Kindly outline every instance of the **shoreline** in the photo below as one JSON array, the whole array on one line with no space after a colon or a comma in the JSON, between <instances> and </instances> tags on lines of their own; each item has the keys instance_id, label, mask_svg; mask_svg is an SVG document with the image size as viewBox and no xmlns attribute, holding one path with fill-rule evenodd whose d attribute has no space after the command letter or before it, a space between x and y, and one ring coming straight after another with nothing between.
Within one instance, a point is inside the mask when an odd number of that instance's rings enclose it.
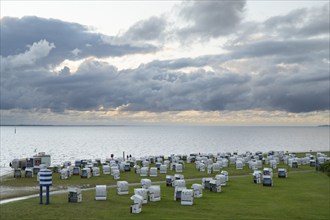
<instances>
[{"instance_id":1,"label":"shoreline","mask_svg":"<svg viewBox=\"0 0 330 220\"><path fill-rule=\"evenodd\" d=\"M308 153L313 154L320 153L324 153L330 156L330 151L328 150L319 150L301 151L291 151L275 150L271 150L269 151L279 152L283 151L286 154L304 154ZM9 167L9 165L7 166L0 166L0 180L1 182L1 178L7 175L13 174L13 168ZM156 156L154 155L148 155L146 156L141 156L134 159L139 160L140 160L146 157L151 156ZM51 166L53 166L55 164L60 164L56 162L51 162ZM87 158L92 160L96 159L99 159L99 157L95 158ZM74 164L75 160L73 160L69 161L73 164ZM120 157L118 158L114 158L117 159L123 159ZM207 153L203 153L203 155L207 155ZM217 154L213 152L212 154L215 155ZM237 152L240 154L243 152ZM263 154L266 154L266 152L263 152ZM183 154L177 154L180 155L185 155ZM82 157L85 159L86 159L86 157ZM188 157L188 154L184 154L187 155ZM12 160L15 159L14 157ZM20 158L23 159L25 158Z\"/></svg>"}]
</instances>

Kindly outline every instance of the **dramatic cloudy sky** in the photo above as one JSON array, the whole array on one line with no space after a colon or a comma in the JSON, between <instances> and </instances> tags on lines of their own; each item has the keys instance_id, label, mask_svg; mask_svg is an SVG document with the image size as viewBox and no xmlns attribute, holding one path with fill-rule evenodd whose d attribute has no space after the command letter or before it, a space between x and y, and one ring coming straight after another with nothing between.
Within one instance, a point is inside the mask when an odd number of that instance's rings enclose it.
<instances>
[{"instance_id":1,"label":"dramatic cloudy sky","mask_svg":"<svg viewBox=\"0 0 330 220\"><path fill-rule=\"evenodd\" d=\"M247 1L243 0L229 1L128 1L9 1L3 0L1 6L1 124L200 124L223 125L306 125L329 124L329 63L329 1Z\"/></svg>"}]
</instances>

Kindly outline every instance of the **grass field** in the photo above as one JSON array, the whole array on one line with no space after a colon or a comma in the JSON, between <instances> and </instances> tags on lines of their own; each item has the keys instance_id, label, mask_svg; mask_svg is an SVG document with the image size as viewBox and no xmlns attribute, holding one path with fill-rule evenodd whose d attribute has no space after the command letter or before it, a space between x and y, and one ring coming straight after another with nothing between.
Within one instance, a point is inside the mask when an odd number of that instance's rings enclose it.
<instances>
[{"instance_id":1,"label":"grass field","mask_svg":"<svg viewBox=\"0 0 330 220\"><path fill-rule=\"evenodd\" d=\"M129 210L132 203L130 199L135 187L130 186L130 195L116 195L116 188L111 188L107 190L108 197L106 201L94 201L95 190L83 191L83 203L68 203L67 194L51 195L49 205L39 205L39 197L0 205L1 219L126 219L250 219L330 219L329 208L330 178L323 173L314 171L314 167L302 166L296 169L289 169L289 177L285 179L280 179L274 174L274 187L264 187L253 183L252 176L243 175L252 172L246 167L242 170L237 170L231 165L227 170L230 176L229 185L222 187L222 193L214 193L203 190L203 198L195 198L193 206L181 206L179 202L173 200L174 188L165 186L165 182L155 185L161 185L161 201L144 203L141 214L131 214ZM117 183L108 175L86 179L74 176L67 180L61 180L54 174L53 179L54 187L64 187L74 185L85 185L94 186L98 184L112 185ZM18 186L37 185L36 179L17 179L9 178L0 185ZM208 175L204 172L197 172L193 164L187 164L184 173L186 179L211 176L214 178L215 174ZM132 172L121 173L121 179L133 183L139 182L142 177ZM154 181L165 181L165 173L154 177L146 177ZM187 181L187 189L194 183L202 183L198 180ZM174 170L167 173L174 174Z\"/></svg>"},{"instance_id":2,"label":"grass field","mask_svg":"<svg viewBox=\"0 0 330 220\"><path fill-rule=\"evenodd\" d=\"M88 186L93 187L98 184L102 184L111 185L116 184L117 180L113 180L112 176L108 175L103 175L101 171L101 175L97 177L93 177L88 179L80 178L80 176L73 176L66 180L60 180L60 173L53 173L53 188L61 188L73 185L82 186ZM22 187L39 186L35 176L32 178L24 178L24 177L16 179L11 176L1 179L0 186ZM197 178L210 177L214 177L216 174L208 174L205 172L198 172L195 168L195 163L185 163L185 168L183 174L186 179ZM121 172L120 177L121 180L125 180L130 183L134 183L139 182L142 177L139 176L139 174L135 174L133 169L129 172ZM249 167L245 165L243 170L236 170L235 165L228 165L230 166L222 169L227 170L230 175L244 175L254 172L247 168ZM277 167L282 167L286 168L290 171L315 170L315 167L305 166L300 166L297 168L289 168L286 164L281 164ZM158 177L146 177L154 181L165 181L165 174L158 174ZM168 169L166 175L174 175L176 171L172 171ZM152 164L151 163L151 167L156 165ZM266 167L268 165L263 165Z\"/></svg>"}]
</instances>

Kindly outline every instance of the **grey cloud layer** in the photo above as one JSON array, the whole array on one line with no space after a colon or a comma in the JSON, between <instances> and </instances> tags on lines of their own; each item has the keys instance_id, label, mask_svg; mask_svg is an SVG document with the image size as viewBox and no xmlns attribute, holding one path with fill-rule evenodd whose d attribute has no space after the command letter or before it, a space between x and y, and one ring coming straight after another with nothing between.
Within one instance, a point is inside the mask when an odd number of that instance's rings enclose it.
<instances>
[{"instance_id":1,"label":"grey cloud layer","mask_svg":"<svg viewBox=\"0 0 330 220\"><path fill-rule=\"evenodd\" d=\"M167 22L164 17L152 17L148 19L140 21L131 26L128 31L124 34L123 38L125 39L136 40L159 40L159 39L164 33L166 28Z\"/></svg>"},{"instance_id":2,"label":"grey cloud layer","mask_svg":"<svg viewBox=\"0 0 330 220\"><path fill-rule=\"evenodd\" d=\"M229 42L226 46L228 53L170 60L156 60L141 65L135 69L118 70L110 64L93 60L86 60L74 74L67 66L55 75L46 65L57 65L65 59L76 59L91 56L102 57L154 51L154 47L148 45L140 47L128 44L118 45L104 42L104 38L111 39L110 37L90 32L82 25L32 17L25 17L21 19L5 18L1 22L1 109L49 109L54 112L63 112L67 110L94 110L119 107L123 110L138 111L143 110L153 112L192 110L212 111L221 110L263 109L268 110L282 110L290 112L303 112L329 110L329 33L328 20L323 22L316 14L324 17L329 16L329 9L324 7L319 9L294 11L285 16L274 17L260 24L251 24L243 37L237 35L237 39ZM228 34L232 34L235 28L239 28L240 18L245 5L245 1L235 1L233 5L226 1L210 1L197 8L198 2L188 2L182 12L184 19L192 21L192 26L183 28L178 34L189 32L202 38L222 36ZM152 18L138 22L125 33L130 40L156 40L163 35L167 24L165 18ZM221 19L223 9L229 11L230 25ZM254 39L252 29L266 37ZM196 68L192 73L182 73L182 68ZM227 65L238 65L240 70L233 70ZM213 71L204 71L205 66L213 67ZM203 23L208 23L209 27L203 27ZM285 31L285 27L294 27ZM317 28L312 24L318 24ZM205 17L208 12L210 16Z\"/></svg>"},{"instance_id":3,"label":"grey cloud layer","mask_svg":"<svg viewBox=\"0 0 330 220\"><path fill-rule=\"evenodd\" d=\"M18 73L13 77L13 73L9 73L1 88L4 99L0 100L2 109L18 108L27 109L35 107L40 108L49 108L53 111L60 112L66 109L85 110L91 110L100 108L101 106L107 108L114 108L127 105L124 109L135 111L141 110L152 111L173 111L193 109L198 110L217 110L226 109L226 107L235 106L236 102L243 98L242 92L248 89L241 85L248 81L248 77L231 74L219 75L212 73L200 72L192 74L185 74L173 71L167 71L159 67L149 68L142 67L132 70L118 71L113 67L105 63L101 63L96 61L85 61L75 74L57 75L56 76L49 72L26 71Z\"/></svg>"},{"instance_id":4,"label":"grey cloud layer","mask_svg":"<svg viewBox=\"0 0 330 220\"><path fill-rule=\"evenodd\" d=\"M47 58L43 59L43 64L55 64L61 62L66 59L76 60L91 56L99 57L118 56L126 55L127 54L152 52L157 49L153 46L146 44L140 47L127 44L120 45L112 44L104 40L105 36L101 34L91 32L87 27L76 23L70 23L54 19L47 19L36 17L27 16L20 19L7 17L1 19L1 56L5 57L11 55L16 55L25 52L27 48L26 46L42 40L46 40L50 43L54 44L56 49L52 50L51 54Z\"/></svg>"},{"instance_id":5,"label":"grey cloud layer","mask_svg":"<svg viewBox=\"0 0 330 220\"><path fill-rule=\"evenodd\" d=\"M2 109L19 108L25 109L34 108L49 108L53 111L61 112L66 109L81 110L95 110L102 107L107 108L123 107L123 110L137 111L141 110L157 112L165 111L198 110L210 111L217 110L235 110L259 108L273 110L284 110L292 112L305 112L317 110L326 110L329 106L329 92L328 69L324 66L305 73L299 70L295 73L277 68L256 76L248 73L244 74L206 72L202 70L187 74L170 68L166 69L165 61L154 62L135 69L119 71L108 64L95 61L87 61L82 64L77 72L73 74L63 74L55 75L49 72L35 71L30 70L3 75L1 90L2 95L1 104ZM196 62L203 66L212 59L204 57L196 58ZM184 65L180 65L177 67L190 66L187 61ZM169 68L173 61L167 61Z\"/></svg>"},{"instance_id":6,"label":"grey cloud layer","mask_svg":"<svg viewBox=\"0 0 330 220\"><path fill-rule=\"evenodd\" d=\"M182 42L189 41L187 42L203 39L216 38L220 36L225 36L236 33L237 27L242 21L246 4L246 0L237 0L233 1L186 1L178 5L177 6L179 17L175 19L178 20L182 23L180 27L176 26L175 22L167 22L165 15L158 17L153 17L143 20L137 22L128 29L123 35L119 37L122 42L134 40L141 41L149 41L156 40L160 41L164 39L178 39Z\"/></svg>"},{"instance_id":7,"label":"grey cloud layer","mask_svg":"<svg viewBox=\"0 0 330 220\"><path fill-rule=\"evenodd\" d=\"M276 34L284 38L293 38L306 37L313 36L321 34L329 34L329 4L325 4L323 7L319 8L305 9L301 9L295 10L291 12L286 15L273 17L267 20L264 24L266 30L274 34Z\"/></svg>"},{"instance_id":8,"label":"grey cloud layer","mask_svg":"<svg viewBox=\"0 0 330 220\"><path fill-rule=\"evenodd\" d=\"M239 1L187 1L182 4L182 9L180 12L180 16L186 21L191 24L183 28L179 31L179 35L185 38L188 37L200 37L205 38L222 36L231 34L231 33L235 32L237 26L241 21L243 17L244 9L246 4L246 0L241 0Z\"/></svg>"}]
</instances>

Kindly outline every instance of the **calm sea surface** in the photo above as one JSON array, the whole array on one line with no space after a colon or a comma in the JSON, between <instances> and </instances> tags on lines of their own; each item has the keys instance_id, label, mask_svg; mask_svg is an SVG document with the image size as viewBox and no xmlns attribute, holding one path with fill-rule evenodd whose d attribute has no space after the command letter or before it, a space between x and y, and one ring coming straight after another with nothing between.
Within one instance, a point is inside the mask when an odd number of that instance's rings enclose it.
<instances>
[{"instance_id":1,"label":"calm sea surface","mask_svg":"<svg viewBox=\"0 0 330 220\"><path fill-rule=\"evenodd\" d=\"M328 127L239 127L189 126L17 126L15 131L15 127L7 126L1 126L1 149L0 168L7 168L11 160L15 158L29 157L33 156L36 152L45 152L51 155L52 163L60 163L66 160L73 161L76 159L93 159L100 158L104 160L112 154L116 157L122 157L123 153L137 157L152 155L161 155L199 153L205 153L230 152L237 151L240 153L248 151L254 152L259 151L266 152L272 150L278 150L294 152L309 151L328 151L330 139Z\"/></svg>"}]
</instances>

